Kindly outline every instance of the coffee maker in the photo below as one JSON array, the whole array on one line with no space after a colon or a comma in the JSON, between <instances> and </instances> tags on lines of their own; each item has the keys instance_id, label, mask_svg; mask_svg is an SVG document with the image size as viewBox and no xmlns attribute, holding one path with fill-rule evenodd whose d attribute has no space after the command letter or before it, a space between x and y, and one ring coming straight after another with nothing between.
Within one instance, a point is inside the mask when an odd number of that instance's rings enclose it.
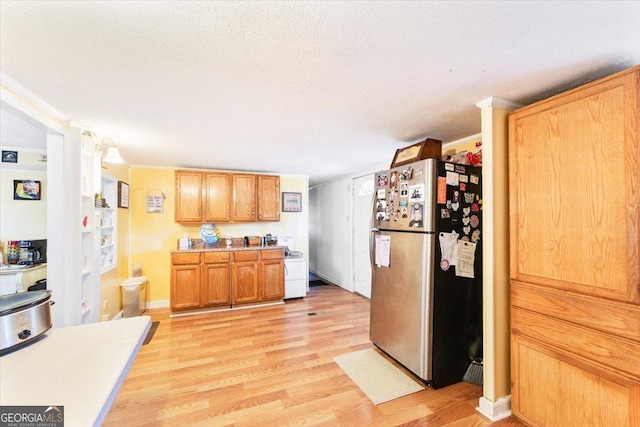
<instances>
[{"instance_id":1,"label":"coffee maker","mask_svg":"<svg viewBox=\"0 0 640 427\"><path fill-rule=\"evenodd\" d=\"M38 240L22 240L18 241L18 245L20 252L19 259L17 263L19 265L34 265L46 263L47 241L46 239L42 239Z\"/></svg>"}]
</instances>

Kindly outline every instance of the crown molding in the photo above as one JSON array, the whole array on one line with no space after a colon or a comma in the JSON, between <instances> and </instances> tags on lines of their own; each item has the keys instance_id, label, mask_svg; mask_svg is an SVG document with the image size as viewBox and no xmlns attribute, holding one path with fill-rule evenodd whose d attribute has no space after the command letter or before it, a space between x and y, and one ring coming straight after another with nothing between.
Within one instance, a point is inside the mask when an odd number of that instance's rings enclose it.
<instances>
[{"instance_id":1,"label":"crown molding","mask_svg":"<svg viewBox=\"0 0 640 427\"><path fill-rule=\"evenodd\" d=\"M17 108L22 107L18 104L26 104L32 109L36 111L41 115L66 127L69 123L69 119L49 104L34 94L4 72L0 71L0 91L1 99L11 105Z\"/></svg>"},{"instance_id":2,"label":"crown molding","mask_svg":"<svg viewBox=\"0 0 640 427\"><path fill-rule=\"evenodd\" d=\"M479 108L492 107L496 107L505 109L510 110L516 110L524 105L508 100L497 97L490 97L476 103L475 105Z\"/></svg>"}]
</instances>

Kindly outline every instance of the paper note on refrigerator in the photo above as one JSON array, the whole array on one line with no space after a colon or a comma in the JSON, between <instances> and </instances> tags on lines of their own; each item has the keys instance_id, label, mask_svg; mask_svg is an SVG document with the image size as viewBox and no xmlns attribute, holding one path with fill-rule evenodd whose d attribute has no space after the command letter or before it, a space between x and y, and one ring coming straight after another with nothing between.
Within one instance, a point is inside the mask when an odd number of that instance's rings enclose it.
<instances>
[{"instance_id":1,"label":"paper note on refrigerator","mask_svg":"<svg viewBox=\"0 0 640 427\"><path fill-rule=\"evenodd\" d=\"M390 263L390 236L386 235L375 235L375 263L378 267L382 266L385 267L389 267Z\"/></svg>"},{"instance_id":2,"label":"paper note on refrigerator","mask_svg":"<svg viewBox=\"0 0 640 427\"><path fill-rule=\"evenodd\" d=\"M457 257L457 246L459 234L455 231L449 233L441 232L439 234L439 239L441 251L441 268L446 271L449 266L455 266Z\"/></svg>"},{"instance_id":3,"label":"paper note on refrigerator","mask_svg":"<svg viewBox=\"0 0 640 427\"><path fill-rule=\"evenodd\" d=\"M459 240L457 246L457 255L456 276L471 278L474 278L474 273L475 253L476 243L472 242L465 241Z\"/></svg>"}]
</instances>

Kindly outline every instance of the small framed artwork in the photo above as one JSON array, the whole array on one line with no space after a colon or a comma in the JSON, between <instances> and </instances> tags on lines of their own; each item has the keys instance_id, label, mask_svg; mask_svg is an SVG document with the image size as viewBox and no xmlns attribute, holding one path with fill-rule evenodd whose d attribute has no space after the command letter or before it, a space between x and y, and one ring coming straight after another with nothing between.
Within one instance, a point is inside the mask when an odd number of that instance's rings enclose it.
<instances>
[{"instance_id":1,"label":"small framed artwork","mask_svg":"<svg viewBox=\"0 0 640 427\"><path fill-rule=\"evenodd\" d=\"M293 192L282 192L282 212L302 212L302 194Z\"/></svg>"},{"instance_id":2,"label":"small framed artwork","mask_svg":"<svg viewBox=\"0 0 640 427\"><path fill-rule=\"evenodd\" d=\"M7 163L17 163L18 161L18 153L19 152L15 151L2 150L2 162Z\"/></svg>"},{"instance_id":3,"label":"small framed artwork","mask_svg":"<svg viewBox=\"0 0 640 427\"><path fill-rule=\"evenodd\" d=\"M118 181L118 201L117 206L120 208L129 208L129 184L126 183L121 181Z\"/></svg>"},{"instance_id":4,"label":"small framed artwork","mask_svg":"<svg viewBox=\"0 0 640 427\"><path fill-rule=\"evenodd\" d=\"M163 213L163 208L165 197L164 193L159 190L150 190L147 194L147 213Z\"/></svg>"},{"instance_id":5,"label":"small framed artwork","mask_svg":"<svg viewBox=\"0 0 640 427\"><path fill-rule=\"evenodd\" d=\"M32 180L14 180L14 200L41 200L41 182Z\"/></svg>"}]
</instances>

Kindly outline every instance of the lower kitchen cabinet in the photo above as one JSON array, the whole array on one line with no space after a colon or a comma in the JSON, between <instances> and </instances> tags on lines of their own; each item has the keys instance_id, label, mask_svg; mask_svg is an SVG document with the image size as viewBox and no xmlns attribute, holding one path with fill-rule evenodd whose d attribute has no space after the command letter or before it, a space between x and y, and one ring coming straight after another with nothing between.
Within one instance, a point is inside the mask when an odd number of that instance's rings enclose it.
<instances>
[{"instance_id":1,"label":"lower kitchen cabinet","mask_svg":"<svg viewBox=\"0 0 640 427\"><path fill-rule=\"evenodd\" d=\"M228 306L231 304L230 284L230 277L229 252L209 252L202 254L202 267L201 302L203 307Z\"/></svg>"},{"instance_id":2,"label":"lower kitchen cabinet","mask_svg":"<svg viewBox=\"0 0 640 427\"><path fill-rule=\"evenodd\" d=\"M259 302L259 293L258 289L259 277L258 273L259 269L259 255L257 251L243 251L233 252L231 265L232 271L232 305Z\"/></svg>"},{"instance_id":3,"label":"lower kitchen cabinet","mask_svg":"<svg viewBox=\"0 0 640 427\"><path fill-rule=\"evenodd\" d=\"M171 291L170 302L171 310L180 310L195 309L200 307L200 294L201 280L200 257L200 253L191 253L187 254L172 254L171 282Z\"/></svg>"},{"instance_id":4,"label":"lower kitchen cabinet","mask_svg":"<svg viewBox=\"0 0 640 427\"><path fill-rule=\"evenodd\" d=\"M172 253L171 297L170 306L172 311L183 311L251 304L281 300L284 296L284 256L283 249L208 251L201 252Z\"/></svg>"},{"instance_id":5,"label":"lower kitchen cabinet","mask_svg":"<svg viewBox=\"0 0 640 427\"><path fill-rule=\"evenodd\" d=\"M261 253L260 274L261 294L261 300L274 300L283 299L284 295L284 256L282 250L263 250Z\"/></svg>"}]
</instances>

